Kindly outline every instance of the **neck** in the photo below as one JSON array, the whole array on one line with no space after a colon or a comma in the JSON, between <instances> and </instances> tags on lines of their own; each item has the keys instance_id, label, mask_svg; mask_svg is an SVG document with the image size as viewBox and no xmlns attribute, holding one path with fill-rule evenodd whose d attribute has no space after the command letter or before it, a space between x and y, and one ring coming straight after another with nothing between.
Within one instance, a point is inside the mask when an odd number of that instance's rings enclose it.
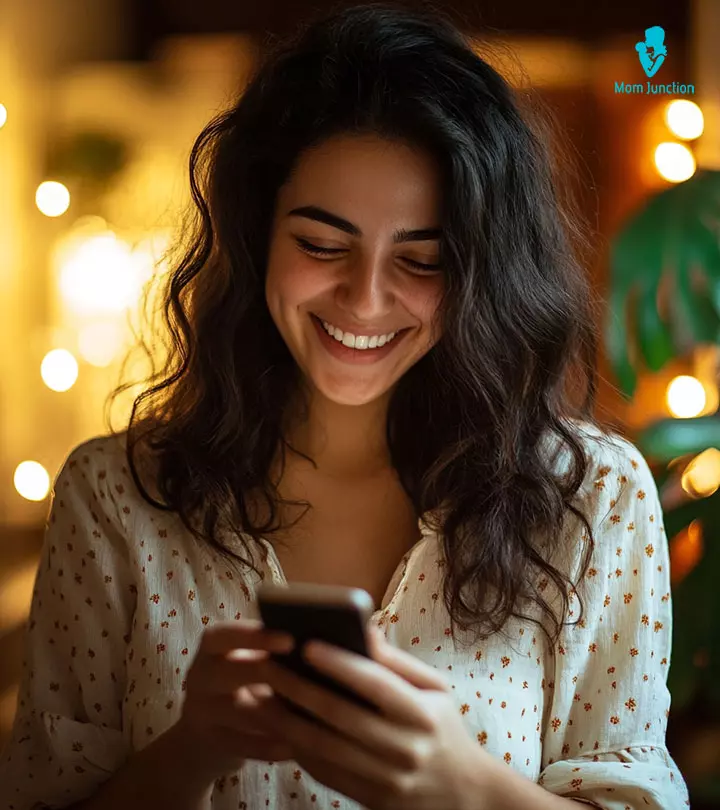
<instances>
[{"instance_id":1,"label":"neck","mask_svg":"<svg viewBox=\"0 0 720 810\"><path fill-rule=\"evenodd\" d=\"M287 440L293 448L309 456L316 462L318 475L339 478L366 478L392 468L386 437L387 411L391 392L379 399L359 406L340 405L327 399L314 389L308 396L309 405L307 418L303 419L294 405L289 410L288 427L285 434ZM302 458L296 457L299 462L306 463Z\"/></svg>"}]
</instances>

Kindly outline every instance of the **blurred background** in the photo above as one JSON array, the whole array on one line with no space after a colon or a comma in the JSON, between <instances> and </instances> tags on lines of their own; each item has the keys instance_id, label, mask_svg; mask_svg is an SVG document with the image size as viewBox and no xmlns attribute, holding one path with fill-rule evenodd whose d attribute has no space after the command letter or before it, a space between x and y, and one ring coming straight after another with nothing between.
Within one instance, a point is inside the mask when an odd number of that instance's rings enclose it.
<instances>
[{"instance_id":1,"label":"blurred background","mask_svg":"<svg viewBox=\"0 0 720 810\"><path fill-rule=\"evenodd\" d=\"M140 379L147 369L140 354L123 365L139 324L141 290L164 271L163 255L188 199L187 161L194 138L214 114L229 104L267 45L325 6L322 0L267 0L261 3L179 0L6 0L0 20L0 595L0 748L5 742L15 711L23 638L53 478L72 447L106 430L105 396L122 379ZM718 324L720 277L720 3L716 0L650 0L556 3L521 0L436 0L468 33L480 36L479 52L515 85L532 88L553 113L578 170L577 203L594 231L593 283L608 303L597 414L641 447L657 477L666 514L676 608L669 745L691 787L694 808L720 807L720 546L718 398ZM652 25L664 28L667 57L656 74L648 80L635 47ZM645 88L648 82L670 86L665 94L617 92L623 82ZM134 388L112 410L113 425L123 424ZM644 303L635 320L628 318L637 298Z\"/></svg>"}]
</instances>

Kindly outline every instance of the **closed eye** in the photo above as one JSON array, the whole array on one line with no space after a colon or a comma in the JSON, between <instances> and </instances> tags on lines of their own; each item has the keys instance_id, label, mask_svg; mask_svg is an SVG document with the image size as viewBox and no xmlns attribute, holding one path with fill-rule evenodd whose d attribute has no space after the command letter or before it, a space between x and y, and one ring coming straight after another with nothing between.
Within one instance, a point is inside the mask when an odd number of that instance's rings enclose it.
<instances>
[{"instance_id":1,"label":"closed eye","mask_svg":"<svg viewBox=\"0 0 720 810\"><path fill-rule=\"evenodd\" d=\"M347 252L346 249L322 247L309 242L301 237L295 237L297 244L302 251L315 256L336 256ZM439 272L441 268L439 264L427 264L415 261L406 257L401 257L402 260L418 271L430 273L433 272Z\"/></svg>"}]
</instances>

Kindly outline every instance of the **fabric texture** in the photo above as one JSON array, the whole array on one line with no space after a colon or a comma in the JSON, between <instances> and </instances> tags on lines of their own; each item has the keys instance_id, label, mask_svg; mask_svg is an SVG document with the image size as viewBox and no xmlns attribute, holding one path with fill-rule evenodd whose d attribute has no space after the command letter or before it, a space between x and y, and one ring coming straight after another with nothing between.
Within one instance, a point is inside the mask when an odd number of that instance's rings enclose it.
<instances>
[{"instance_id":1,"label":"fabric texture","mask_svg":"<svg viewBox=\"0 0 720 810\"><path fill-rule=\"evenodd\" d=\"M670 697L667 686L672 626L668 549L657 489L646 461L633 444L617 435L605 446L589 426L585 434L593 459L578 497L592 527L595 544L591 566L571 599L569 622L553 648L534 622L512 618L502 633L473 645L455 643L442 597L443 549L440 536L421 518L421 539L403 558L372 621L384 630L387 640L441 671L452 684L457 707L472 739L502 761L551 792L608 810L676 810L689 805L685 783L664 744ZM254 595L261 579L251 571L241 578L213 550L199 545L174 514L155 509L142 499L127 468L122 436L97 436L73 449L55 479L46 531L32 597L16 716L8 744L0 756L0 810L36 810L41 807L62 808L90 796L134 753L152 742L180 717L188 670L205 627L214 622L259 617ZM243 768L214 782L212 810L305 810L358 810L361 805L317 782L295 763L248 760ZM574 571L589 539L584 524L569 512L556 554ZM265 580L286 583L273 547L265 539L257 559ZM547 578L537 577L540 593L548 588Z\"/></svg>"}]
</instances>

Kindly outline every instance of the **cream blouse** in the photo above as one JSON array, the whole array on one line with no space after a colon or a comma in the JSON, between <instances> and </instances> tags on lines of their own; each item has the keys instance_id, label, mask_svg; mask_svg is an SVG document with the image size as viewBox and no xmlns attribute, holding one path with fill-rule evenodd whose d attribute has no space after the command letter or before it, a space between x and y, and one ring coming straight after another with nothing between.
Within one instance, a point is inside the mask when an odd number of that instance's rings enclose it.
<instances>
[{"instance_id":1,"label":"cream blouse","mask_svg":"<svg viewBox=\"0 0 720 810\"><path fill-rule=\"evenodd\" d=\"M454 646L442 597L443 550L437 535L420 519L421 538L402 560L373 619L390 642L442 671L453 687L457 707L472 738L503 762L556 794L590 802L608 810L676 810L689 805L686 786L664 743L670 700L667 684L672 626L668 549L658 492L647 463L634 445L615 434L609 447L599 444L594 428L586 427L593 458L580 494L597 546L582 585L585 616L580 623L566 626L553 651L535 623L512 619L503 633L470 647ZM254 597L260 579L252 571L239 580L218 555L197 543L174 514L154 509L141 498L127 469L121 437L99 436L73 449L56 477L25 638L25 653L14 726L0 760L0 810L66 807L93 794L134 753L153 741L180 717L188 669L205 628L213 622L259 617ZM320 784L294 762L249 761L239 770L215 781L211 810L306 810L359 810L360 804ZM577 566L587 539L584 525L570 512L558 549L566 564ZM278 584L286 581L270 542L263 541L265 553L257 556L264 577ZM580 605L572 595L569 621ZM547 589L547 581L538 576L538 589Z\"/></svg>"}]
</instances>

